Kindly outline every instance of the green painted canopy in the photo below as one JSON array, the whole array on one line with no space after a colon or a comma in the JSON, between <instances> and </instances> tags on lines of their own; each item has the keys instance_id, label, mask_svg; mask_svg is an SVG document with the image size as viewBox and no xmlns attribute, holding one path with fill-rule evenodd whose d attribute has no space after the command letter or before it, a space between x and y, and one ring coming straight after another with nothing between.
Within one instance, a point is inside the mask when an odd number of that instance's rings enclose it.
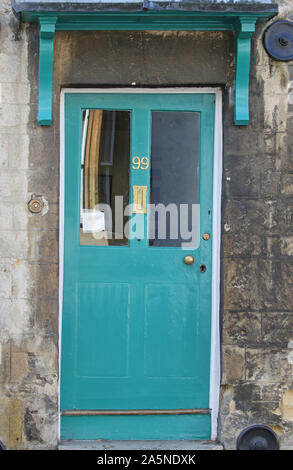
<instances>
[{"instance_id":1,"label":"green painted canopy","mask_svg":"<svg viewBox=\"0 0 293 470\"><path fill-rule=\"evenodd\" d=\"M39 95L39 109L38 120L40 125L50 125L52 121L52 90L53 70L54 36L55 31L81 30L85 31L102 30L181 30L221 31L230 30L234 31L237 43L236 54L235 105L235 125L247 125L249 121L249 82L251 43L251 39L257 23L267 21L278 13L278 7L270 0L205 0L193 1L187 0L170 2L166 1L153 2L146 0L142 1L111 2L84 0L76 2L69 1L13 0L13 9L23 22L38 22L40 27Z\"/></svg>"},{"instance_id":2,"label":"green painted canopy","mask_svg":"<svg viewBox=\"0 0 293 470\"><path fill-rule=\"evenodd\" d=\"M151 9L171 9L178 10L182 9L206 11L255 11L274 10L276 6L274 0L176 0L171 1L167 0L154 1L148 0L129 0L123 1L119 0L115 1L103 0L98 1L92 0L77 0L79 1L65 0L61 1L57 0L13 0L13 6L16 12L25 11L71 11L88 12L114 10L123 11L134 11L142 8Z\"/></svg>"}]
</instances>

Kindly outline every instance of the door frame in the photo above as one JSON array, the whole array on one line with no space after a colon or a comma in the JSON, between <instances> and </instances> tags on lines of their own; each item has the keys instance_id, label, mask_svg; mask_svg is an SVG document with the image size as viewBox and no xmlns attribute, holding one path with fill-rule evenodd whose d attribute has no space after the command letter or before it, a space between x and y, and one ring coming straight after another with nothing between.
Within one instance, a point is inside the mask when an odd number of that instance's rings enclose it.
<instances>
[{"instance_id":1,"label":"door frame","mask_svg":"<svg viewBox=\"0 0 293 470\"><path fill-rule=\"evenodd\" d=\"M161 88L127 88L62 88L60 96L60 162L59 227L59 364L58 387L58 440L60 441L61 431L60 404L61 349L62 325L63 285L64 253L64 222L65 218L64 209L65 187L65 95L68 93L140 93L144 94L151 93L162 94L166 93L183 94L200 94L211 93L215 95L214 153L213 174L213 226L212 249L212 306L210 366L209 408L211 409L211 440L216 440L218 433L217 420L218 422L220 386L220 328L219 321L220 299L220 260L221 238L221 206L222 182L222 89L218 87L183 87Z\"/></svg>"}]
</instances>

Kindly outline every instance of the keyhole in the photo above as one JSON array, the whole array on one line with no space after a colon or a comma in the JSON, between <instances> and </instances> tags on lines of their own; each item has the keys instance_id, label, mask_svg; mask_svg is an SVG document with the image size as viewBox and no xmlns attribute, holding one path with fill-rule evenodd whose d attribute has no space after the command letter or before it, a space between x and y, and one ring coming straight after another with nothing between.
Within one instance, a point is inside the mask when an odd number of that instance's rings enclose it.
<instances>
[{"instance_id":1,"label":"keyhole","mask_svg":"<svg viewBox=\"0 0 293 470\"><path fill-rule=\"evenodd\" d=\"M206 266L205 265L201 265L200 268L200 272L203 273L206 271Z\"/></svg>"}]
</instances>

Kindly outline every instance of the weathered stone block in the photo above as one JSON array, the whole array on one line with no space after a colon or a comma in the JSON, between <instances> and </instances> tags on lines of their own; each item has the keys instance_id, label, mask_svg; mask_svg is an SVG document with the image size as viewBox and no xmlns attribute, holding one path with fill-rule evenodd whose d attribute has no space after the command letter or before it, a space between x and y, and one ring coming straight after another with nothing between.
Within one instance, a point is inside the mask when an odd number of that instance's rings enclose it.
<instances>
[{"instance_id":1,"label":"weathered stone block","mask_svg":"<svg viewBox=\"0 0 293 470\"><path fill-rule=\"evenodd\" d=\"M11 449L20 447L22 440L23 418L23 405L22 401L17 399L13 399L10 403L9 427L9 444Z\"/></svg>"},{"instance_id":2,"label":"weathered stone block","mask_svg":"<svg viewBox=\"0 0 293 470\"><path fill-rule=\"evenodd\" d=\"M288 343L293 339L293 317L292 313L268 312L262 312L262 339L264 343L265 347L268 347L284 349L288 347Z\"/></svg>"},{"instance_id":3,"label":"weathered stone block","mask_svg":"<svg viewBox=\"0 0 293 470\"><path fill-rule=\"evenodd\" d=\"M272 282L271 291L272 295L268 306L273 309L279 311L286 310L292 312L293 308L293 298L292 294L293 282L293 261L273 261L272 268Z\"/></svg>"},{"instance_id":4,"label":"weathered stone block","mask_svg":"<svg viewBox=\"0 0 293 470\"><path fill-rule=\"evenodd\" d=\"M247 156L252 155L252 151L256 157L257 153L261 147L263 137L258 131L253 128L248 134L246 129L242 126L230 126L229 123L225 123L229 126L227 129L224 122L224 155L236 155ZM238 165L233 166L234 171L237 166Z\"/></svg>"},{"instance_id":5,"label":"weathered stone block","mask_svg":"<svg viewBox=\"0 0 293 470\"><path fill-rule=\"evenodd\" d=\"M15 169L11 170L6 168L1 170L0 177L0 199L2 203L23 202L27 197L27 186L26 175L22 172Z\"/></svg>"},{"instance_id":6,"label":"weathered stone block","mask_svg":"<svg viewBox=\"0 0 293 470\"><path fill-rule=\"evenodd\" d=\"M289 235L293 234L293 201L289 200L284 201L280 199L277 200L265 201L265 205L267 210L267 217L264 222L265 228L268 233L282 235Z\"/></svg>"},{"instance_id":7,"label":"weathered stone block","mask_svg":"<svg viewBox=\"0 0 293 470\"><path fill-rule=\"evenodd\" d=\"M12 291L11 283L12 285L11 278L11 274L10 267L9 263L0 263L0 298L10 299L11 295L11 289Z\"/></svg>"},{"instance_id":8,"label":"weathered stone block","mask_svg":"<svg viewBox=\"0 0 293 470\"><path fill-rule=\"evenodd\" d=\"M290 171L292 168L292 160L290 152L288 146L288 139L289 137L287 132L274 132L270 133L265 131L264 136L264 142L266 154L271 155L274 161L274 171Z\"/></svg>"},{"instance_id":9,"label":"weathered stone block","mask_svg":"<svg viewBox=\"0 0 293 470\"><path fill-rule=\"evenodd\" d=\"M222 338L223 344L232 344L240 346L248 345L252 346L260 343L261 339L261 314L254 312L225 312L223 320L223 334Z\"/></svg>"},{"instance_id":10,"label":"weathered stone block","mask_svg":"<svg viewBox=\"0 0 293 470\"><path fill-rule=\"evenodd\" d=\"M1 398L0 401L0 439L6 446L9 445L9 400L6 398Z\"/></svg>"},{"instance_id":11,"label":"weathered stone block","mask_svg":"<svg viewBox=\"0 0 293 470\"><path fill-rule=\"evenodd\" d=\"M261 387L261 393L262 401L267 402L271 402L271 401L280 403L282 397L284 392L284 385L280 384L272 383L268 383L266 384L262 384Z\"/></svg>"},{"instance_id":12,"label":"weathered stone block","mask_svg":"<svg viewBox=\"0 0 293 470\"><path fill-rule=\"evenodd\" d=\"M27 353L19 352L13 352L11 355L11 369L10 382L21 383L24 378L25 378L29 371L28 362L28 358Z\"/></svg>"},{"instance_id":13,"label":"weathered stone block","mask_svg":"<svg viewBox=\"0 0 293 470\"><path fill-rule=\"evenodd\" d=\"M275 383L284 382L293 377L292 376L291 368L288 362L288 355L286 351L271 350L267 351L260 349L247 349L245 358L246 362L245 366L246 372L246 381L253 381L258 383L265 382L277 382Z\"/></svg>"},{"instance_id":14,"label":"weathered stone block","mask_svg":"<svg viewBox=\"0 0 293 470\"><path fill-rule=\"evenodd\" d=\"M232 384L245 379L245 350L236 346L232 346L224 345L222 352L222 384Z\"/></svg>"},{"instance_id":15,"label":"weathered stone block","mask_svg":"<svg viewBox=\"0 0 293 470\"><path fill-rule=\"evenodd\" d=\"M282 193L288 196L292 196L293 194L293 174L283 174L282 177L282 182L281 193Z\"/></svg>"},{"instance_id":16,"label":"weathered stone block","mask_svg":"<svg viewBox=\"0 0 293 470\"><path fill-rule=\"evenodd\" d=\"M10 368L11 364L10 359L11 356L10 351L10 342L8 338L9 337L3 337L4 335L3 334L1 339L0 346L0 382L4 388L6 383L7 384L8 384L10 380ZM1 409L1 405L0 403L0 407ZM0 402L1 404L1 399Z\"/></svg>"},{"instance_id":17,"label":"weathered stone block","mask_svg":"<svg viewBox=\"0 0 293 470\"><path fill-rule=\"evenodd\" d=\"M279 433L280 437L280 440L281 450L293 450L292 436L293 430L293 426L292 422L285 421L282 423L281 432Z\"/></svg>"},{"instance_id":18,"label":"weathered stone block","mask_svg":"<svg viewBox=\"0 0 293 470\"><path fill-rule=\"evenodd\" d=\"M38 295L39 298L50 298L57 299L59 290L58 268L58 264L54 263L43 263L41 264L37 264L36 267L37 268L36 275L37 276L36 283Z\"/></svg>"},{"instance_id":19,"label":"weathered stone block","mask_svg":"<svg viewBox=\"0 0 293 470\"><path fill-rule=\"evenodd\" d=\"M47 335L52 335L52 341L57 344L58 342L58 321L59 305L57 299L47 299L43 300L38 300L36 307L36 323L37 327L42 334Z\"/></svg>"},{"instance_id":20,"label":"weathered stone block","mask_svg":"<svg viewBox=\"0 0 293 470\"><path fill-rule=\"evenodd\" d=\"M28 105L12 104L2 104L0 111L0 124L1 128L5 129L10 128L14 128L19 125L24 125L28 120L30 110Z\"/></svg>"},{"instance_id":21,"label":"weathered stone block","mask_svg":"<svg viewBox=\"0 0 293 470\"><path fill-rule=\"evenodd\" d=\"M259 421L270 427L275 426L281 425L282 423L282 416L279 412L279 403L277 402L270 401L268 402L262 402L261 405L261 421Z\"/></svg>"},{"instance_id":22,"label":"weathered stone block","mask_svg":"<svg viewBox=\"0 0 293 470\"><path fill-rule=\"evenodd\" d=\"M53 401L48 395L45 395L26 408L24 419L24 434L26 441L27 449L54 449L57 445L58 422L57 415L57 400Z\"/></svg>"},{"instance_id":23,"label":"weathered stone block","mask_svg":"<svg viewBox=\"0 0 293 470\"><path fill-rule=\"evenodd\" d=\"M267 251L267 255L273 257L285 258L293 256L293 236L275 236L273 237L267 237L266 242Z\"/></svg>"},{"instance_id":24,"label":"weathered stone block","mask_svg":"<svg viewBox=\"0 0 293 470\"><path fill-rule=\"evenodd\" d=\"M73 32L69 35L65 32L57 32L55 36L55 51L56 57L62 57L62 61L56 61L54 71L56 83L111 84L115 85L128 84L134 81L140 85L194 85L195 81L201 84L213 84L226 83L233 67L233 58L234 40L232 32L203 32L199 31L163 32L133 32L115 31L110 34L96 31L94 32ZM95 56L99 56L99 63L92 60ZM209 50L209 61L206 60L206 50ZM174 55L176 59L176 67L174 61ZM144 70L147 65L147 74Z\"/></svg>"},{"instance_id":25,"label":"weathered stone block","mask_svg":"<svg viewBox=\"0 0 293 470\"><path fill-rule=\"evenodd\" d=\"M21 54L14 55L13 60L11 55L10 55L9 51L0 53L0 82L12 82L16 83L21 81Z\"/></svg>"},{"instance_id":26,"label":"weathered stone block","mask_svg":"<svg viewBox=\"0 0 293 470\"><path fill-rule=\"evenodd\" d=\"M1 204L0 207L0 230L11 230L13 225L13 208L12 204Z\"/></svg>"},{"instance_id":27,"label":"weathered stone block","mask_svg":"<svg viewBox=\"0 0 293 470\"><path fill-rule=\"evenodd\" d=\"M31 169L47 168L54 164L56 168L59 168L59 156L60 138L59 133L56 128L52 129L51 127L38 127L29 133L30 145L30 152L29 165ZM33 109L37 114L37 107Z\"/></svg>"},{"instance_id":28,"label":"weathered stone block","mask_svg":"<svg viewBox=\"0 0 293 470\"><path fill-rule=\"evenodd\" d=\"M4 336L19 335L25 334L31 331L32 326L34 322L32 304L27 300L16 300L18 299L9 300L3 299L0 304L0 334Z\"/></svg>"},{"instance_id":29,"label":"weathered stone block","mask_svg":"<svg viewBox=\"0 0 293 470\"><path fill-rule=\"evenodd\" d=\"M223 233L222 241L223 239L223 255L227 257L245 257L260 256L264 252L263 247L263 240L261 236L252 234L253 235L249 235L241 232L237 233Z\"/></svg>"},{"instance_id":30,"label":"weathered stone block","mask_svg":"<svg viewBox=\"0 0 293 470\"><path fill-rule=\"evenodd\" d=\"M31 374L30 381L28 384L28 390L41 385L41 389L47 383L46 378L47 376L52 384L52 388L56 394L57 381L56 383L58 364L58 350L56 345L51 337L39 335L37 336L28 335L23 337L12 336L11 349L11 354L16 353L26 353L28 357L28 364ZM49 386L47 392L50 388Z\"/></svg>"},{"instance_id":31,"label":"weathered stone block","mask_svg":"<svg viewBox=\"0 0 293 470\"><path fill-rule=\"evenodd\" d=\"M224 190L226 197L230 198L237 197L246 197L257 198L260 193L260 168L253 164L253 160L250 155L244 155L236 152L230 157L225 156L225 167Z\"/></svg>"},{"instance_id":32,"label":"weathered stone block","mask_svg":"<svg viewBox=\"0 0 293 470\"><path fill-rule=\"evenodd\" d=\"M236 445L237 439L242 430L246 428L249 424L254 424L254 421L250 417L248 413L243 412L239 410L240 411L234 411L227 415L222 416L221 423L221 431L220 436L221 442L224 442L225 448L227 450L236 450Z\"/></svg>"},{"instance_id":33,"label":"weathered stone block","mask_svg":"<svg viewBox=\"0 0 293 470\"><path fill-rule=\"evenodd\" d=\"M54 230L49 230L45 231L41 231L37 233L37 242L36 240L37 248L37 258L41 261L53 261L58 262L58 256L59 242L58 231Z\"/></svg>"},{"instance_id":34,"label":"weathered stone block","mask_svg":"<svg viewBox=\"0 0 293 470\"><path fill-rule=\"evenodd\" d=\"M271 77L264 81L264 123L264 131L269 133L276 132L286 132L287 128L287 122L288 116L287 112L288 100L288 91L283 89L283 83L287 84L289 78L286 67L283 63L278 63L275 61L271 71ZM272 89L274 89L274 93L272 93Z\"/></svg>"},{"instance_id":35,"label":"weathered stone block","mask_svg":"<svg viewBox=\"0 0 293 470\"><path fill-rule=\"evenodd\" d=\"M248 310L258 310L262 308L269 293L270 285L270 265L263 260L234 258L236 259L229 259L229 261L224 264L224 296L225 308L228 310L238 311L242 312Z\"/></svg>"},{"instance_id":36,"label":"weathered stone block","mask_svg":"<svg viewBox=\"0 0 293 470\"><path fill-rule=\"evenodd\" d=\"M0 435L3 442L7 449L14 449L21 448L22 444L23 413L23 406L21 401L17 399L9 398L4 398L0 400Z\"/></svg>"},{"instance_id":37,"label":"weathered stone block","mask_svg":"<svg viewBox=\"0 0 293 470\"><path fill-rule=\"evenodd\" d=\"M3 134L1 135L0 136L0 167L3 168L8 167L8 163L9 157L8 155L9 151L8 152L9 144L9 136L4 134Z\"/></svg>"},{"instance_id":38,"label":"weathered stone block","mask_svg":"<svg viewBox=\"0 0 293 470\"><path fill-rule=\"evenodd\" d=\"M28 194L26 194L25 197L22 202L18 203L19 204L14 204L13 211L13 229L16 230L27 230L28 223L30 219L34 215L29 213L27 204L30 198Z\"/></svg>"},{"instance_id":39,"label":"weathered stone block","mask_svg":"<svg viewBox=\"0 0 293 470\"><path fill-rule=\"evenodd\" d=\"M30 87L28 82L20 82L14 83L4 82L2 85L2 103L6 105L6 104L19 105L29 104L30 94Z\"/></svg>"},{"instance_id":40,"label":"weathered stone block","mask_svg":"<svg viewBox=\"0 0 293 470\"><path fill-rule=\"evenodd\" d=\"M248 400L245 400L241 402L236 402L235 405L237 411L241 411L249 416L250 420L252 420L256 423L261 423L265 424L269 426L274 425L278 425L282 420L281 415L274 410L278 410L278 402L252 402Z\"/></svg>"},{"instance_id":41,"label":"weathered stone block","mask_svg":"<svg viewBox=\"0 0 293 470\"><path fill-rule=\"evenodd\" d=\"M281 173L277 171L269 169L270 170L264 170L263 168L263 170L260 177L260 191L259 193L262 198L277 198L279 197L280 189L280 185Z\"/></svg>"},{"instance_id":42,"label":"weathered stone block","mask_svg":"<svg viewBox=\"0 0 293 470\"><path fill-rule=\"evenodd\" d=\"M292 150L291 152L293 141L293 135L292 131L293 127L292 122L291 120L291 126L287 130L286 136L284 138L283 153L283 157L281 162L280 165L284 171L291 172L293 171L293 165Z\"/></svg>"},{"instance_id":43,"label":"weathered stone block","mask_svg":"<svg viewBox=\"0 0 293 470\"><path fill-rule=\"evenodd\" d=\"M9 257L9 258L13 257L21 259L27 258L31 257L32 253L31 254L30 246L26 232L22 231L0 231L0 257L3 258Z\"/></svg>"},{"instance_id":44,"label":"weathered stone block","mask_svg":"<svg viewBox=\"0 0 293 470\"><path fill-rule=\"evenodd\" d=\"M50 167L45 168L47 169L30 170L29 175L28 192L43 195L51 203L59 203L59 179L58 168L54 164Z\"/></svg>"},{"instance_id":45,"label":"weathered stone block","mask_svg":"<svg viewBox=\"0 0 293 470\"><path fill-rule=\"evenodd\" d=\"M28 135L9 135L9 168L13 168L18 170L23 169L28 169L29 167L28 163L29 157L29 139Z\"/></svg>"},{"instance_id":46,"label":"weathered stone block","mask_svg":"<svg viewBox=\"0 0 293 470\"><path fill-rule=\"evenodd\" d=\"M282 404L282 412L283 418L287 421L293 421L293 390L287 390L284 395L283 397Z\"/></svg>"},{"instance_id":47,"label":"weathered stone block","mask_svg":"<svg viewBox=\"0 0 293 470\"><path fill-rule=\"evenodd\" d=\"M265 204L261 200L245 199L231 199L223 201L223 217L222 221L224 229L223 232L236 233L242 233L244 238L245 233L248 237L252 235L262 235L266 228L270 214L270 206Z\"/></svg>"},{"instance_id":48,"label":"weathered stone block","mask_svg":"<svg viewBox=\"0 0 293 470\"><path fill-rule=\"evenodd\" d=\"M262 390L260 386L260 385L252 383L240 383L242 384L238 385L237 384L233 386L233 399L236 404L239 402L249 402L247 403L256 402L261 402L263 397L262 396Z\"/></svg>"},{"instance_id":49,"label":"weathered stone block","mask_svg":"<svg viewBox=\"0 0 293 470\"><path fill-rule=\"evenodd\" d=\"M34 299L35 295L35 286L34 265L31 265L28 261L24 260L17 260L11 264L12 286L12 290L13 298L18 299Z\"/></svg>"}]
</instances>

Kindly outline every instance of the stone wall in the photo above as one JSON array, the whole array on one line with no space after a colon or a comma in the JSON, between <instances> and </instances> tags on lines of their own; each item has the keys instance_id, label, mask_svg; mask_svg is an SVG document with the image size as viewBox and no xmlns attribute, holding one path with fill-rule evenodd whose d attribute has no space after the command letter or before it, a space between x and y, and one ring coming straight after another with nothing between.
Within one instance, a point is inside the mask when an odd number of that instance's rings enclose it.
<instances>
[{"instance_id":1,"label":"stone wall","mask_svg":"<svg viewBox=\"0 0 293 470\"><path fill-rule=\"evenodd\" d=\"M253 424L264 424L273 428L279 437L283 449L293 449L293 378L292 373L293 359L293 181L292 138L293 134L292 79L293 63L277 62L269 58L262 45L263 26L258 28L253 45L250 100L251 106L251 125L247 128L231 127L232 113L226 102L224 114L224 159L222 229L222 375L220 429L220 437L227 448L235 448L236 437L245 426ZM289 1L280 4L280 18L293 19L293 11Z\"/></svg>"},{"instance_id":2,"label":"stone wall","mask_svg":"<svg viewBox=\"0 0 293 470\"><path fill-rule=\"evenodd\" d=\"M222 377L219 437L227 448L235 448L235 438L246 425L258 423L270 425L280 437L282 448L293 448L293 390L292 375L293 353L293 298L291 294L293 280L293 226L292 222L293 172L291 149L293 142L293 101L290 87L293 82L293 64L278 63L268 57L262 46L262 25L258 29L253 45L251 80L251 124L247 127L234 127L233 122L233 37L231 33L151 33L129 32L56 33L55 45L53 108L53 126L40 128L37 123L38 29L33 25L19 25L11 10L10 0L0 2L0 97L1 101L0 138L0 339L1 346L0 393L0 439L10 448L55 448L58 437L58 293L59 119L59 99L61 86L128 86L134 81L139 86L222 85L224 92L224 147L221 328L222 346ZM32 194L42 195L44 208L41 214L31 215L26 206ZM293 19L293 11L289 0L280 2L280 17Z\"/></svg>"},{"instance_id":3,"label":"stone wall","mask_svg":"<svg viewBox=\"0 0 293 470\"><path fill-rule=\"evenodd\" d=\"M28 54L29 34L27 26L19 25L12 12L9 0L1 0L0 7L1 34L0 39L0 98L1 102L0 133L0 342L1 346L0 407L0 439L9 448L49 448L57 444L57 401L58 359L57 352L58 260L57 256L58 248L58 200L58 165L54 170L54 179L50 179L52 162L49 154L42 153L42 147L33 148L33 129L37 127L35 118L36 108L33 92L36 83L29 80ZM33 192L46 195L50 200L49 205L45 203L43 213L37 217L29 213L27 204ZM44 146L46 132L42 130ZM35 63L39 57L35 51ZM55 191L55 200L51 195Z\"/></svg>"}]
</instances>

